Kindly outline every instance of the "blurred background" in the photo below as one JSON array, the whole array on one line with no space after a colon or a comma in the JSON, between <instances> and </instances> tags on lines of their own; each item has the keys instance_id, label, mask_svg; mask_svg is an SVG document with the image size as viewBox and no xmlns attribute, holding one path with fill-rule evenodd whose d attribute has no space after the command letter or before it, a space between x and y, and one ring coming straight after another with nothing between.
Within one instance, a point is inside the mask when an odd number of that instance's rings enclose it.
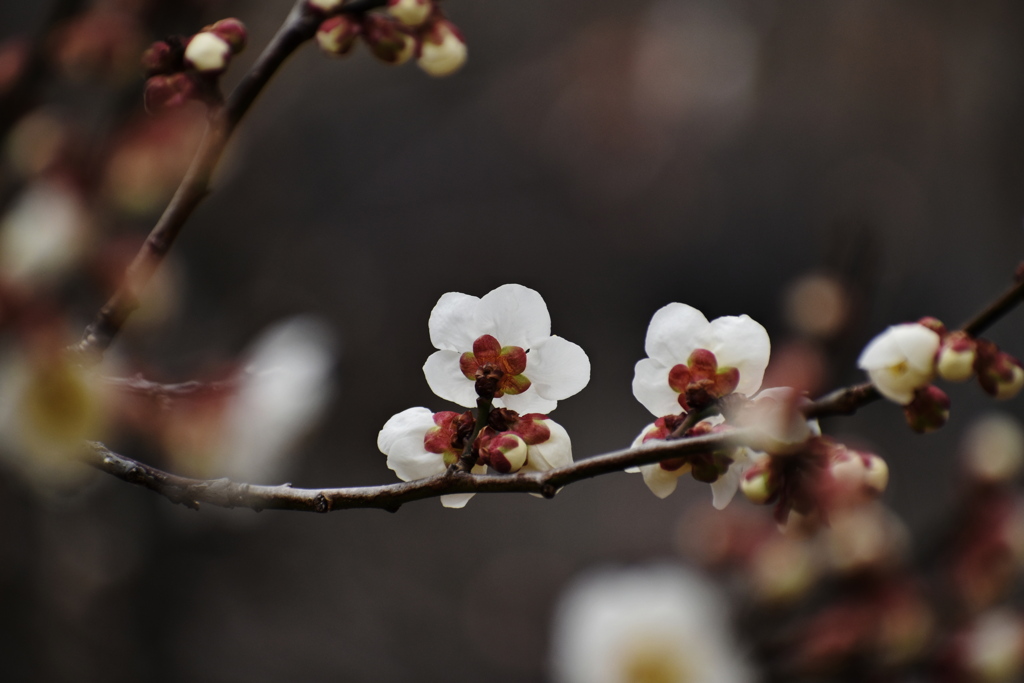
<instances>
[{"instance_id":1,"label":"blurred background","mask_svg":"<svg viewBox=\"0 0 1024 683\"><path fill-rule=\"evenodd\" d=\"M557 334L581 345L592 359L592 382L552 416L570 432L576 459L626 446L652 418L630 393L650 316L668 301L686 302L712 317L746 313L769 329L774 349L766 384L795 384L815 394L861 380L856 354L883 327L932 314L955 328L1009 285L1021 256L1024 167L1024 5L1006 0L796 0L490 1L444 0L444 10L465 35L471 57L461 72L445 80L375 61L363 46L339 60L307 44L278 73L241 126L208 198L190 220L144 307L115 344L119 372L169 382L222 377L267 326L300 313L321 318L337 338L333 401L274 481L309 487L381 484L395 481L374 441L388 417L411 406L453 409L427 389L420 367L431 351L426 322L436 299L449 290L479 295L513 281L543 293ZM658 501L636 475L613 475L573 485L549 502L522 495L478 495L464 510L444 510L435 499L409 504L395 514L374 510L312 514L185 508L99 473L54 492L6 468L0 479L0 679L58 681L273 681L312 678L358 681L547 681L552 607L572 577L590 568L676 557L696 534L689 508L711 508L708 487L685 478L672 498ZM71 275L50 290L74 336L90 320L163 208L193 150L202 116L192 109L156 120L143 112L139 54L153 41L235 15L248 26L250 43L223 78L228 88L238 81L290 9L290 0L161 2L76 2L45 39L45 74L32 105L7 110L1 201L8 211L61 164L90 227ZM959 438L992 401L973 384L949 388L954 412L945 430L922 437L908 431L898 407L882 402L824 425L825 432L881 454L893 472L885 499L920 540L943 525L955 486ZM0 4L0 88L10 86L25 58L25 43L45 28L52 2ZM136 425L107 437L119 452L173 469L180 464ZM989 336L1012 354L1023 354L1024 313L1001 322ZM1020 398L998 408L1020 418Z\"/></svg>"}]
</instances>

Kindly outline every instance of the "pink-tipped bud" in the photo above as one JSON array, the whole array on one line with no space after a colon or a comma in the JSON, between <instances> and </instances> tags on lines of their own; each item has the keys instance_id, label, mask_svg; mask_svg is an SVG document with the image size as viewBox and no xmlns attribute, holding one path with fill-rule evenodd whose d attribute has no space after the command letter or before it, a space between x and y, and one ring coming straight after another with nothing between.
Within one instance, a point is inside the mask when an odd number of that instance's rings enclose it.
<instances>
[{"instance_id":1,"label":"pink-tipped bud","mask_svg":"<svg viewBox=\"0 0 1024 683\"><path fill-rule=\"evenodd\" d=\"M955 332L947 336L939 352L937 367L938 374L944 379L953 382L961 382L970 379L974 373L974 365L977 358L977 342L964 332Z\"/></svg>"},{"instance_id":2,"label":"pink-tipped bud","mask_svg":"<svg viewBox=\"0 0 1024 683\"><path fill-rule=\"evenodd\" d=\"M1000 350L992 343L985 340L978 340L978 355L975 366L979 382L986 392L1000 400L1004 400L1014 397L1024 386L1024 369L1016 358Z\"/></svg>"},{"instance_id":3,"label":"pink-tipped bud","mask_svg":"<svg viewBox=\"0 0 1024 683\"><path fill-rule=\"evenodd\" d=\"M208 31L197 33L191 38L185 49L184 58L186 64L201 73L213 74L222 72L226 68L232 53L231 45L223 37Z\"/></svg>"},{"instance_id":4,"label":"pink-tipped bud","mask_svg":"<svg viewBox=\"0 0 1024 683\"><path fill-rule=\"evenodd\" d=\"M321 24L316 35L317 41L321 49L328 53L339 56L347 54L353 48L356 39L361 32L361 25L346 15L337 15L326 20Z\"/></svg>"},{"instance_id":5,"label":"pink-tipped bud","mask_svg":"<svg viewBox=\"0 0 1024 683\"><path fill-rule=\"evenodd\" d=\"M504 474L518 471L525 465L528 454L528 447L525 441L518 435L511 432L505 432L497 433L487 428L478 436L479 450L479 462L489 466L496 471Z\"/></svg>"},{"instance_id":6,"label":"pink-tipped bud","mask_svg":"<svg viewBox=\"0 0 1024 683\"><path fill-rule=\"evenodd\" d=\"M940 337L944 339L948 333L947 329L941 321L934 317L927 316L918 320L917 323L937 333Z\"/></svg>"},{"instance_id":7,"label":"pink-tipped bud","mask_svg":"<svg viewBox=\"0 0 1024 683\"><path fill-rule=\"evenodd\" d=\"M459 31L452 23L445 20L438 20L421 34L422 41L417 62L418 66L428 74L437 77L447 76L459 70L467 60L467 47Z\"/></svg>"},{"instance_id":8,"label":"pink-tipped bud","mask_svg":"<svg viewBox=\"0 0 1024 683\"><path fill-rule=\"evenodd\" d=\"M204 29L204 31L210 32L220 37L227 42L230 47L233 54L237 54L243 51L247 43L247 30L244 24L239 20L235 18L225 18Z\"/></svg>"},{"instance_id":9,"label":"pink-tipped bud","mask_svg":"<svg viewBox=\"0 0 1024 683\"><path fill-rule=\"evenodd\" d=\"M741 480L740 488L743 493L752 503L760 505L769 503L776 494L776 485L767 464L756 464L745 472Z\"/></svg>"},{"instance_id":10,"label":"pink-tipped bud","mask_svg":"<svg viewBox=\"0 0 1024 683\"><path fill-rule=\"evenodd\" d=\"M416 27L422 25L430 16L434 9L434 3L430 0L388 0L387 7L387 12L394 17L407 26L412 27Z\"/></svg>"},{"instance_id":11,"label":"pink-tipped bud","mask_svg":"<svg viewBox=\"0 0 1024 683\"><path fill-rule=\"evenodd\" d=\"M908 425L915 431L919 433L926 433L934 431L942 427L948 419L951 405L949 397L940 389L933 385L916 390L912 402L904 407L904 412Z\"/></svg>"},{"instance_id":12,"label":"pink-tipped bud","mask_svg":"<svg viewBox=\"0 0 1024 683\"><path fill-rule=\"evenodd\" d=\"M399 65L407 61L416 51L416 39L401 26L396 20L376 15L366 15L363 20L363 37L372 53L379 59L387 63Z\"/></svg>"},{"instance_id":13,"label":"pink-tipped bud","mask_svg":"<svg viewBox=\"0 0 1024 683\"><path fill-rule=\"evenodd\" d=\"M189 101L197 98L198 90L195 83L191 77L183 72L169 75L159 75L149 78L146 83L144 93L144 101L147 111L153 112L178 107Z\"/></svg>"},{"instance_id":14,"label":"pink-tipped bud","mask_svg":"<svg viewBox=\"0 0 1024 683\"><path fill-rule=\"evenodd\" d=\"M183 67L181 49L174 47L166 41L156 41L142 55L141 63L148 76L172 73L178 71Z\"/></svg>"}]
</instances>

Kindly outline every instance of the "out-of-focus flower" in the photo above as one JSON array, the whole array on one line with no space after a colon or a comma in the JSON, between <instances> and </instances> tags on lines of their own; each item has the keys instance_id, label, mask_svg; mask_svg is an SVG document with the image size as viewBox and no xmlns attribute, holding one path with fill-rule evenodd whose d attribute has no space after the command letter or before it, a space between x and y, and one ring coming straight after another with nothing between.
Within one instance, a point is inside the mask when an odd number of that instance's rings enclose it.
<instances>
[{"instance_id":1,"label":"out-of-focus flower","mask_svg":"<svg viewBox=\"0 0 1024 683\"><path fill-rule=\"evenodd\" d=\"M834 569L841 572L850 572L867 568L891 566L902 559L909 546L909 533L898 518L877 502L842 508L829 514L829 528L822 531L824 547Z\"/></svg>"},{"instance_id":2,"label":"out-of-focus flower","mask_svg":"<svg viewBox=\"0 0 1024 683\"><path fill-rule=\"evenodd\" d=\"M345 15L336 15L325 20L318 29L316 36L319 47L326 52L334 55L341 56L349 53L354 46L356 39L361 33L361 24L350 17Z\"/></svg>"},{"instance_id":3,"label":"out-of-focus flower","mask_svg":"<svg viewBox=\"0 0 1024 683\"><path fill-rule=\"evenodd\" d=\"M387 457L387 465L404 482L442 474L459 459L473 430L475 420L470 412L460 414L449 411L434 414L425 407L409 408L387 420L378 437L378 447ZM565 429L544 415L530 414L520 416L511 410L499 409L492 412L491 422L497 425L485 427L472 446L479 462L471 471L476 474L483 474L488 466L502 473L521 471L543 471L572 464L571 442ZM474 494L443 495L440 500L445 507L462 508Z\"/></svg>"},{"instance_id":4,"label":"out-of-focus flower","mask_svg":"<svg viewBox=\"0 0 1024 683\"><path fill-rule=\"evenodd\" d=\"M608 570L582 577L572 584L558 605L553 628L552 665L555 680L561 683L631 683L654 681L661 683L743 683L753 678L735 644L726 621L727 607L713 585L700 577L681 568L667 565L619 571Z\"/></svg>"},{"instance_id":5,"label":"out-of-focus flower","mask_svg":"<svg viewBox=\"0 0 1024 683\"><path fill-rule=\"evenodd\" d=\"M962 450L966 468L971 475L984 482L1009 482L1019 473L1024 463L1024 431L1017 420L1008 415L1000 414L992 414L976 421L969 429L963 439Z\"/></svg>"},{"instance_id":6,"label":"out-of-focus flower","mask_svg":"<svg viewBox=\"0 0 1024 683\"><path fill-rule=\"evenodd\" d=\"M87 441L103 438L109 417L109 393L97 369L83 367L65 353L57 339L44 340L36 339L31 354L11 349L0 368L0 439L3 455L29 479L43 488L73 483L89 472L77 459L88 447Z\"/></svg>"},{"instance_id":7,"label":"out-of-focus flower","mask_svg":"<svg viewBox=\"0 0 1024 683\"><path fill-rule=\"evenodd\" d=\"M417 65L426 73L435 77L442 77L450 75L457 71L465 64L467 57L467 47L459 31L452 23L442 19L433 22L420 33L419 53L417 59Z\"/></svg>"},{"instance_id":8,"label":"out-of-focus flower","mask_svg":"<svg viewBox=\"0 0 1024 683\"><path fill-rule=\"evenodd\" d=\"M73 191L59 184L40 180L27 188L0 223L0 277L27 287L33 287L51 283L76 265L83 253L88 237L90 219L82 202Z\"/></svg>"},{"instance_id":9,"label":"out-of-focus flower","mask_svg":"<svg viewBox=\"0 0 1024 683\"><path fill-rule=\"evenodd\" d=\"M466 407L474 407L481 390L494 391L494 406L507 407L521 413L548 413L557 406L557 401L578 393L590 380L590 362L585 352L577 345L551 333L550 315L540 293L517 284L507 284L480 298L456 292L445 293L431 312L428 325L432 344L439 350L430 356L422 369L432 391L440 397Z\"/></svg>"},{"instance_id":10,"label":"out-of-focus flower","mask_svg":"<svg viewBox=\"0 0 1024 683\"><path fill-rule=\"evenodd\" d=\"M770 340L764 328L746 315L722 317L710 322L696 308L680 303L672 303L657 311L651 320L645 342L647 357L636 364L633 386L634 396L656 417L675 414L682 410L701 409L714 400L734 391L741 394L752 395L760 386L770 356Z\"/></svg>"},{"instance_id":11,"label":"out-of-focus flower","mask_svg":"<svg viewBox=\"0 0 1024 683\"><path fill-rule=\"evenodd\" d=\"M273 326L261 334L247 353L241 382L227 409L218 450L221 471L224 476L245 481L276 481L292 449L320 416L331 394L330 376L334 363L334 345L331 335L323 324L311 318L293 318Z\"/></svg>"},{"instance_id":12,"label":"out-of-focus flower","mask_svg":"<svg viewBox=\"0 0 1024 683\"><path fill-rule=\"evenodd\" d=\"M862 352L857 365L867 372L872 383L883 396L902 405L907 405L913 400L915 391L928 385L935 376L936 357L941 341L939 333L919 323L908 323L890 327L871 341Z\"/></svg>"},{"instance_id":13,"label":"out-of-focus flower","mask_svg":"<svg viewBox=\"0 0 1024 683\"><path fill-rule=\"evenodd\" d=\"M986 683L999 683L1019 680L1019 676L1024 668L1024 623L1019 616L1005 609L998 609L986 613L978 618L972 626L962 637L962 666L970 680Z\"/></svg>"},{"instance_id":14,"label":"out-of-focus flower","mask_svg":"<svg viewBox=\"0 0 1024 683\"><path fill-rule=\"evenodd\" d=\"M785 308L786 316L792 326L804 334L826 338L831 337L841 330L847 320L850 306L848 295L840 281L829 275L816 273L803 276L789 286L785 299Z\"/></svg>"}]
</instances>

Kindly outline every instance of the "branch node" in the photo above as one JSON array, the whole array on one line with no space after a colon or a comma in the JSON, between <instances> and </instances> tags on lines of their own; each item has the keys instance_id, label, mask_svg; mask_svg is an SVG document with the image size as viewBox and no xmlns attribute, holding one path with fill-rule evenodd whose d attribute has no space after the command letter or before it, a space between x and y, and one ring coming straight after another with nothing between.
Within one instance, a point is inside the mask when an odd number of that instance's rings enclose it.
<instances>
[{"instance_id":1,"label":"branch node","mask_svg":"<svg viewBox=\"0 0 1024 683\"><path fill-rule=\"evenodd\" d=\"M546 499L551 499L557 494L557 489L554 485L550 484L544 484L541 489L540 494Z\"/></svg>"},{"instance_id":2,"label":"branch node","mask_svg":"<svg viewBox=\"0 0 1024 683\"><path fill-rule=\"evenodd\" d=\"M319 513L326 513L330 511L330 502L322 492L319 492L314 499L314 510Z\"/></svg>"}]
</instances>

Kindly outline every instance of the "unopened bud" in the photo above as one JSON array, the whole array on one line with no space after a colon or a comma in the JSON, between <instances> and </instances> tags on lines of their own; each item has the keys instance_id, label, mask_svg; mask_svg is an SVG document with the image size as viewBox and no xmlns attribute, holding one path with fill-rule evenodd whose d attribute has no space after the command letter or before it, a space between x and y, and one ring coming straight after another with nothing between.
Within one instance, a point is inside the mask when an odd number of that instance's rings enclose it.
<instances>
[{"instance_id":1,"label":"unopened bud","mask_svg":"<svg viewBox=\"0 0 1024 683\"><path fill-rule=\"evenodd\" d=\"M325 20L319 27L316 37L320 48L331 54L341 56L350 52L361 30L360 24L345 15L338 15Z\"/></svg>"},{"instance_id":2,"label":"unopened bud","mask_svg":"<svg viewBox=\"0 0 1024 683\"><path fill-rule=\"evenodd\" d=\"M934 431L942 427L948 419L951 405L949 397L940 389L932 384L915 391L913 401L904 407L904 412L908 425L915 431L919 433L926 433Z\"/></svg>"},{"instance_id":3,"label":"unopened bud","mask_svg":"<svg viewBox=\"0 0 1024 683\"><path fill-rule=\"evenodd\" d=\"M343 5L346 0L307 0L307 5L311 8L324 12L330 12Z\"/></svg>"},{"instance_id":4,"label":"unopened bud","mask_svg":"<svg viewBox=\"0 0 1024 683\"><path fill-rule=\"evenodd\" d=\"M430 29L424 32L418 60L418 66L431 76L440 77L450 75L462 67L467 58L467 48L457 28L449 22L444 20L439 20L432 25Z\"/></svg>"},{"instance_id":5,"label":"unopened bud","mask_svg":"<svg viewBox=\"0 0 1024 683\"><path fill-rule=\"evenodd\" d=\"M176 49L167 42L163 41L156 41L142 55L142 65L148 76L172 73L181 69L181 50L180 46Z\"/></svg>"},{"instance_id":6,"label":"unopened bud","mask_svg":"<svg viewBox=\"0 0 1024 683\"><path fill-rule=\"evenodd\" d=\"M755 465L744 473L741 483L741 489L745 496L754 504L765 504L771 501L775 494L776 485L767 466L763 465Z\"/></svg>"},{"instance_id":7,"label":"unopened bud","mask_svg":"<svg viewBox=\"0 0 1024 683\"><path fill-rule=\"evenodd\" d=\"M407 61L414 53L416 49L416 39L410 34L395 20L375 15L367 15L363 21L363 37L372 53L379 59L387 63L398 65Z\"/></svg>"},{"instance_id":8,"label":"unopened bud","mask_svg":"<svg viewBox=\"0 0 1024 683\"><path fill-rule=\"evenodd\" d=\"M481 444L479 449L480 463L485 464L500 473L509 473L518 471L526 463L528 452L528 447L525 441L518 435L511 432L494 433L489 428L485 431L481 432L480 439Z\"/></svg>"},{"instance_id":9,"label":"unopened bud","mask_svg":"<svg viewBox=\"0 0 1024 683\"><path fill-rule=\"evenodd\" d=\"M388 13L409 27L417 27L424 23L430 16L434 8L432 0L388 0L387 7Z\"/></svg>"},{"instance_id":10,"label":"unopened bud","mask_svg":"<svg viewBox=\"0 0 1024 683\"><path fill-rule=\"evenodd\" d=\"M1015 397L1024 386L1024 368L1022 368L1019 361L1005 353L1006 358L1005 362L1008 370L1003 374L997 382L997 389L996 398L1000 400L1006 400Z\"/></svg>"},{"instance_id":11,"label":"unopened bud","mask_svg":"<svg viewBox=\"0 0 1024 683\"><path fill-rule=\"evenodd\" d=\"M227 18L218 21L209 27L205 28L203 32L210 32L220 37L228 43L233 53L237 54L243 51L247 43L247 30L244 24L239 20L235 18Z\"/></svg>"},{"instance_id":12,"label":"unopened bud","mask_svg":"<svg viewBox=\"0 0 1024 683\"><path fill-rule=\"evenodd\" d=\"M159 75L149 78L146 83L144 93L144 101L147 111L153 112L177 107L197 97L198 90L192 78L187 73L176 73L169 75Z\"/></svg>"},{"instance_id":13,"label":"unopened bud","mask_svg":"<svg viewBox=\"0 0 1024 683\"><path fill-rule=\"evenodd\" d=\"M191 38L185 49L184 57L187 64L201 73L215 73L223 71L226 67L232 53L231 45L222 37L211 32L200 32Z\"/></svg>"},{"instance_id":14,"label":"unopened bud","mask_svg":"<svg viewBox=\"0 0 1024 683\"><path fill-rule=\"evenodd\" d=\"M947 335L947 329L943 323L935 317L927 316L918 320L917 323L937 333L942 339Z\"/></svg>"},{"instance_id":15,"label":"unopened bud","mask_svg":"<svg viewBox=\"0 0 1024 683\"><path fill-rule=\"evenodd\" d=\"M886 462L879 456L872 454L863 454L867 461L863 482L866 487L877 494L881 494L886 490L889 478L889 469Z\"/></svg>"},{"instance_id":16,"label":"unopened bud","mask_svg":"<svg viewBox=\"0 0 1024 683\"><path fill-rule=\"evenodd\" d=\"M939 353L937 368L939 376L948 381L961 382L970 379L974 373L974 364L977 358L977 343L969 336L961 332L956 332L947 337Z\"/></svg>"}]
</instances>

